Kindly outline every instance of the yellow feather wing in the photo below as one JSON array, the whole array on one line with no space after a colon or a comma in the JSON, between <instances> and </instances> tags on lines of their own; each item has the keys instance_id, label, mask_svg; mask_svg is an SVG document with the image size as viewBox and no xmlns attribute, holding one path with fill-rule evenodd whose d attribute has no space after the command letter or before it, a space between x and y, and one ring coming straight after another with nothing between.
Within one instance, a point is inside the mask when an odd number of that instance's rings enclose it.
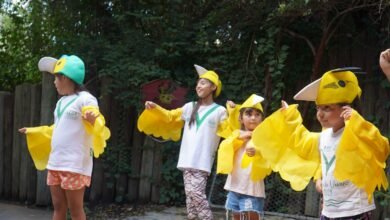
<instances>
[{"instance_id":1,"label":"yellow feather wing","mask_svg":"<svg viewBox=\"0 0 390 220\"><path fill-rule=\"evenodd\" d=\"M363 119L355 110L350 118L346 123L336 154L336 164L334 174L335 178L340 181L350 180L356 186L365 190L369 197L369 201L372 202L372 195L376 188L381 189L379 188L388 189L388 181L384 169L386 166L386 160L389 154L389 143L387 138L381 135L380 131L373 124Z\"/></svg>"},{"instance_id":2,"label":"yellow feather wing","mask_svg":"<svg viewBox=\"0 0 390 220\"><path fill-rule=\"evenodd\" d=\"M53 125L51 126L43 126L27 128L26 132L27 146L35 166L37 170L43 170L46 168L51 150L51 140L53 129Z\"/></svg>"},{"instance_id":3,"label":"yellow feather wing","mask_svg":"<svg viewBox=\"0 0 390 220\"><path fill-rule=\"evenodd\" d=\"M156 137L160 137L166 140L170 140L177 141L181 138L181 131L185 122L181 118L182 112L182 108L177 109L169 111L164 109L157 105L156 108L150 109L145 109L141 114L138 119L137 126L140 131L145 133L149 135L152 135Z\"/></svg>"},{"instance_id":4,"label":"yellow feather wing","mask_svg":"<svg viewBox=\"0 0 390 220\"><path fill-rule=\"evenodd\" d=\"M303 190L307 185L312 177L318 176L320 167L320 158L318 148L319 133L309 132L302 124L302 120L296 105L292 105L284 110L278 110L264 120L254 131L252 135L252 139L256 149L270 165L273 171L278 172L284 180L288 181L293 189L297 191Z\"/></svg>"}]
</instances>

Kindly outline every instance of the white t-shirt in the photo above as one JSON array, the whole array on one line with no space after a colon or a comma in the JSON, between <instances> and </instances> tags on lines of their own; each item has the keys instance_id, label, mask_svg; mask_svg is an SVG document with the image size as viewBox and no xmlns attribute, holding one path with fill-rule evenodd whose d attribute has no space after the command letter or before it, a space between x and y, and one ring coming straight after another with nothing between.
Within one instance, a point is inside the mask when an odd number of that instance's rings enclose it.
<instances>
[{"instance_id":1,"label":"white t-shirt","mask_svg":"<svg viewBox=\"0 0 390 220\"><path fill-rule=\"evenodd\" d=\"M88 176L91 176L93 164L92 140L92 136L86 133L82 120L82 107L87 106L98 106L96 98L89 93L84 91L77 94L62 97L57 103L54 113L55 123L52 137L51 146L52 147L48 162L47 169L62 171L68 171L81 174Z\"/></svg>"},{"instance_id":2,"label":"white t-shirt","mask_svg":"<svg viewBox=\"0 0 390 220\"><path fill-rule=\"evenodd\" d=\"M250 176L252 169L252 164L245 168L241 168L242 159L245 153L245 149L246 145L250 144L250 140L244 144L236 151L234 159L234 163L232 172L228 176L224 188L226 190L246 195L265 198L265 193L264 182L263 180L253 181Z\"/></svg>"},{"instance_id":3,"label":"white t-shirt","mask_svg":"<svg viewBox=\"0 0 390 220\"><path fill-rule=\"evenodd\" d=\"M193 107L194 107L194 101L183 105L183 111L182 118L185 122L179 157L177 168L181 170L186 169L195 169L205 171L210 174L215 155L220 139L221 138L216 135L219 123L224 120L227 116L226 110L223 106L213 103L207 106L201 106L198 110L198 116L196 121L189 128L189 123Z\"/></svg>"},{"instance_id":4,"label":"white t-shirt","mask_svg":"<svg viewBox=\"0 0 390 220\"><path fill-rule=\"evenodd\" d=\"M375 209L375 203L369 204L368 201L368 197L366 193L363 189L358 188L349 181L340 182L335 179L333 175L336 163L335 153L344 129L344 127L335 133L334 133L332 129L327 129L322 132L320 138L320 149L322 169L322 178L323 204L322 214L330 218L334 218L354 216Z\"/></svg>"}]
</instances>

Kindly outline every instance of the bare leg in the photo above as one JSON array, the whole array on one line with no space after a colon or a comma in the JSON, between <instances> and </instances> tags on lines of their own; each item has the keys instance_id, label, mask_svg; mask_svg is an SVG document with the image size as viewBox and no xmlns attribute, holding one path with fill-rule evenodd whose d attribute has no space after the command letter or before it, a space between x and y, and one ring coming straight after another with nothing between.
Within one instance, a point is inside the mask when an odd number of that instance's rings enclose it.
<instances>
[{"instance_id":1,"label":"bare leg","mask_svg":"<svg viewBox=\"0 0 390 220\"><path fill-rule=\"evenodd\" d=\"M85 187L81 188L83 189L75 190L67 190L65 191L67 200L71 215L72 219L73 220L86 220L86 216L84 211L83 202Z\"/></svg>"},{"instance_id":2,"label":"bare leg","mask_svg":"<svg viewBox=\"0 0 390 220\"><path fill-rule=\"evenodd\" d=\"M50 186L50 188L51 193L53 208L54 208L53 217L52 219L55 220L66 220L67 205L67 201L65 191L59 186L61 185L59 185Z\"/></svg>"}]
</instances>

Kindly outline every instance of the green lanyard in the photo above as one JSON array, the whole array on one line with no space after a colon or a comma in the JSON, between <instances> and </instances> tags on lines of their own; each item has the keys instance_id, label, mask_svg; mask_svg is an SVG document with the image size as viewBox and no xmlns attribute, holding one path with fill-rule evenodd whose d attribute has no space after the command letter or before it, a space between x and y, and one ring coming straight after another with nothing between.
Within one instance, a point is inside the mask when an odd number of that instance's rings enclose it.
<instances>
[{"instance_id":1,"label":"green lanyard","mask_svg":"<svg viewBox=\"0 0 390 220\"><path fill-rule=\"evenodd\" d=\"M196 119L197 129L198 129L206 118L208 116L215 110L220 106L218 104L214 104L216 105L214 106L205 113L202 118L199 118L199 116L197 112L196 115Z\"/></svg>"},{"instance_id":2,"label":"green lanyard","mask_svg":"<svg viewBox=\"0 0 390 220\"><path fill-rule=\"evenodd\" d=\"M65 110L79 97L77 96L75 97L69 102L65 105L63 109L61 109L62 98L59 102L57 109L57 115L58 119L61 118L62 114L66 111Z\"/></svg>"}]
</instances>

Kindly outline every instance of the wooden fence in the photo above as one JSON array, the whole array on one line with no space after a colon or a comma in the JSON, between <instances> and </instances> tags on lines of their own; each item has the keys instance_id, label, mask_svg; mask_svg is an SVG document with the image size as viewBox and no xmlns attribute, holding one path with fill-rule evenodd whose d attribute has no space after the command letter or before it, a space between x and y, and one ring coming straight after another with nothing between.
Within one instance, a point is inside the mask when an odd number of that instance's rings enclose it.
<instances>
[{"instance_id":1,"label":"wooden fence","mask_svg":"<svg viewBox=\"0 0 390 220\"><path fill-rule=\"evenodd\" d=\"M27 150L25 136L19 133L18 128L29 126L47 125L53 123L53 111L58 98L53 83L52 75L44 74L41 85L24 84L16 87L14 94L0 91L0 199L10 200L39 205L50 205L50 194L46 182L46 171L36 171ZM162 161L162 153L160 144L147 138L136 129L136 121L138 114L134 107L125 108L109 95L101 95L99 99L100 108L105 117L112 133L109 147L114 156L113 160L126 164L129 168L128 172L116 172L114 176L102 159L95 159L91 186L86 193L85 200L92 204L103 202L126 201L135 202L158 202L160 198L160 193ZM374 116L380 123L381 131L388 131L390 125L388 108L382 106L389 101L389 92L372 82L366 80L362 82L364 110L365 116ZM381 216L388 216L387 211L388 207L377 206ZM315 196L316 192L311 187L307 192L305 200L310 201L309 197ZM307 202L302 204L311 214L316 212ZM102 79L102 86L107 85L106 79ZM123 155L131 154L131 160ZM99 88L98 84L92 88ZM97 90L91 93L99 93Z\"/></svg>"},{"instance_id":2,"label":"wooden fence","mask_svg":"<svg viewBox=\"0 0 390 220\"><path fill-rule=\"evenodd\" d=\"M52 76L44 73L41 85L24 84L17 86L14 93L0 92L0 199L19 201L25 203L45 206L51 204L49 189L46 185L46 171L36 171L27 149L25 136L18 132L18 128L31 126L48 125L53 124L53 115L55 104L58 99ZM162 162L159 144L145 138L135 127L138 114L135 108L124 109L118 103L109 96L101 96L99 102L100 108L104 115L112 133L109 146L109 151L115 151L116 146L123 145L119 151L127 148L132 160L126 161L127 157L123 157L120 152L116 152L114 160L123 160L120 162L127 163L131 168L131 172L112 174L101 159L94 159L94 166L91 186L86 192L85 199L91 203L120 201L159 202L159 188ZM143 148L144 142L148 147Z\"/></svg>"}]
</instances>

